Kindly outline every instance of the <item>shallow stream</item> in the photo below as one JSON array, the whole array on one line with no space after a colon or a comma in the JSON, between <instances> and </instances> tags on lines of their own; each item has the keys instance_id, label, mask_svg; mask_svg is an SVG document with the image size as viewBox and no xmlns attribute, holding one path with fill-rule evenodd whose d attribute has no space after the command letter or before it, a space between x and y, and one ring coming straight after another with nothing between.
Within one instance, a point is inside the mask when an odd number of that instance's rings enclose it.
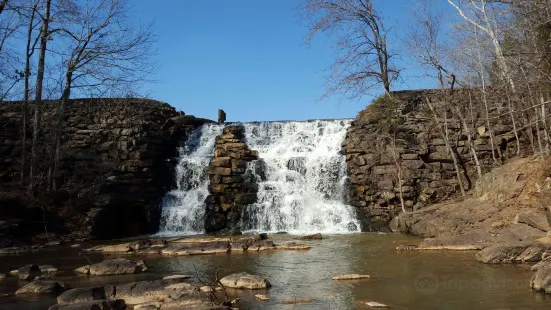
<instances>
[{"instance_id":1,"label":"shallow stream","mask_svg":"<svg viewBox=\"0 0 551 310\"><path fill-rule=\"evenodd\" d=\"M393 234L371 234L370 233L328 236L325 240L307 241L312 247L309 251L272 251L176 257L147 256L143 257L129 256L133 259L144 259L150 268L146 273L135 275L92 277L76 277L71 270L76 267L87 264L87 258L79 254L80 250L68 248L49 249L29 255L9 256L0 256L0 273L5 273L29 263L52 264L60 269L59 280L75 287L80 287L158 278L169 274L207 274L217 270L223 275L243 271L263 276L271 282L273 287L266 291L245 291L240 294L239 309L366 309L365 302L374 301L386 304L395 309L551 309L551 296L533 292L527 287L533 272L529 271L529 265L485 265L474 260L474 252L396 251L396 246L403 244L415 244L419 239ZM45 309L56 302L54 297L21 297L12 295L0 297L0 309ZM25 283L12 277L0 282L0 296L12 293ZM348 273L370 274L372 279L358 281L331 281L332 276ZM311 299L312 303L296 305L281 305L280 302L294 299ZM266 302L255 300L254 294L269 294L270 300ZM98 263L103 259L102 255L87 255L88 259ZM285 235L274 235L274 241L288 240L293 237Z\"/></svg>"}]
</instances>

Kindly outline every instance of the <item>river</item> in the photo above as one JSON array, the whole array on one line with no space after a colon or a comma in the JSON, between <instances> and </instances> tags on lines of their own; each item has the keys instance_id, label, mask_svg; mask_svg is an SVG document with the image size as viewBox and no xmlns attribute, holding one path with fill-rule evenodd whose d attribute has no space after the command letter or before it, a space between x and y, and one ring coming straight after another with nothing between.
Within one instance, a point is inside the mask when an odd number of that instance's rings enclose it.
<instances>
[{"instance_id":1,"label":"river","mask_svg":"<svg viewBox=\"0 0 551 310\"><path fill-rule=\"evenodd\" d=\"M268 291L243 291L239 293L241 309L368 309L364 302L373 301L386 304L396 309L549 309L551 305L551 296L532 292L528 286L532 273L528 264L514 265L488 265L477 262L472 251L459 252L443 251L396 251L397 245L418 243L417 238L394 234L359 233L355 234L327 236L324 240L306 241L313 247L307 251L271 251L175 257L161 257L157 256L131 257L144 259L150 268L146 273L135 275L92 277L77 277L71 269L86 264L87 258L79 254L80 250L67 247L59 249L48 249L30 255L4 256L0 258L0 272L5 273L29 263L52 264L61 269L57 279L75 287L81 287L153 279L172 274L208 275L217 270L222 275L243 271L264 276L273 284ZM17 288L25 283L12 277L0 282L0 295L11 294L0 298L0 309L45 309L55 303L55 297L21 297L12 295ZM348 273L370 274L372 279L357 281L331 281L332 276ZM297 305L283 305L279 302L295 299L311 299L312 303ZM267 302L256 300L254 295L259 293L266 294L271 298ZM290 235L273 235L275 241L290 240ZM93 262L101 261L103 255L86 255Z\"/></svg>"}]
</instances>

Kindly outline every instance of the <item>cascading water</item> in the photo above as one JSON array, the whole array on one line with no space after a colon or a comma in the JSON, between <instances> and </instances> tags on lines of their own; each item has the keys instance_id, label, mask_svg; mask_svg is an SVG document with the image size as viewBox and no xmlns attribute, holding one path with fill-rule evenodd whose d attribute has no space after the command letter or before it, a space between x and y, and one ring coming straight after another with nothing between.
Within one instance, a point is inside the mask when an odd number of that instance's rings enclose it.
<instances>
[{"instance_id":1,"label":"cascading water","mask_svg":"<svg viewBox=\"0 0 551 310\"><path fill-rule=\"evenodd\" d=\"M343 203L344 199L345 183L347 178L345 158L341 153L341 147L351 120L317 120L305 122L274 122L244 123L245 134L249 148L259 152L259 160L250 162L248 172L254 175L259 186L257 203L246 207L243 216L242 229L250 231L275 232L284 231L293 234L306 234L315 232L328 233L344 233L360 231L360 223L356 218L354 208Z\"/></svg>"},{"instance_id":2,"label":"cascading water","mask_svg":"<svg viewBox=\"0 0 551 310\"><path fill-rule=\"evenodd\" d=\"M186 143L180 150L179 162L176 167L176 173L175 177L177 188L166 195L163 204L161 219L160 234L166 235L175 234L196 234L204 232L204 223L205 199L208 195L208 189L209 181L208 176L204 171L213 156L215 139L222 131L223 126L215 125L203 125L191 133Z\"/></svg>"},{"instance_id":3,"label":"cascading water","mask_svg":"<svg viewBox=\"0 0 551 310\"><path fill-rule=\"evenodd\" d=\"M318 120L303 122L270 122L244 123L245 135L249 148L259 152L259 159L250 163L247 170L258 183L258 198L257 203L244 207L241 228L246 231L279 232L284 231L293 234L305 234L317 232L333 234L360 231L360 222L356 219L354 208L344 203L345 185L347 179L345 158L341 153L341 145L351 120ZM205 125L192 132L187 142L180 150L180 156L176 171L176 180L177 188L166 195L161 216L160 235L179 235L204 233L204 225L205 199L208 195L209 180L205 170L213 155L215 138L221 133L223 126L215 125Z\"/></svg>"}]
</instances>

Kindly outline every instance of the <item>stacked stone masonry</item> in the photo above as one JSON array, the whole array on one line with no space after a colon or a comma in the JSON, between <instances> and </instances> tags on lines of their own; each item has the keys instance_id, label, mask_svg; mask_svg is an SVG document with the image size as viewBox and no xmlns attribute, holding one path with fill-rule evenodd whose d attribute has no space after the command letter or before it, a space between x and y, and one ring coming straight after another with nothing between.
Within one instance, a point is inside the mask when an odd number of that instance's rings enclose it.
<instances>
[{"instance_id":1,"label":"stacked stone masonry","mask_svg":"<svg viewBox=\"0 0 551 310\"><path fill-rule=\"evenodd\" d=\"M258 151L250 150L244 140L243 127L231 125L224 128L222 135L217 137L215 143L214 156L206 170L210 180L209 191L210 195L206 198L206 205L205 228L207 232L216 231L227 229L231 231L238 231L242 208L247 205L256 202L257 196L257 185L251 175L247 173L248 162L258 159Z\"/></svg>"},{"instance_id":2,"label":"stacked stone masonry","mask_svg":"<svg viewBox=\"0 0 551 310\"><path fill-rule=\"evenodd\" d=\"M169 119L177 116L176 111L166 103L145 99L125 99L76 99L69 102L66 108L61 143L61 162L58 180L59 188L54 192L48 191L45 187L48 166L51 162L53 127L59 105L57 101L44 101L43 134L38 165L39 171L37 198L32 203L26 199L25 191L22 185L18 187L21 167L22 135L22 102L5 102L0 105L0 186L4 191L0 190L0 220L18 217L30 222L35 219L24 217L35 209L49 211L47 220L50 231L61 231L73 233L83 237L111 238L153 232L158 228L158 224L162 197L172 186L173 179L171 158L177 156L178 140L185 140L185 130L179 130L178 136L172 135L175 131L162 125ZM30 150L32 135L31 121L27 124L27 149ZM11 195L9 199L4 199L7 193ZM34 110L31 103L28 111ZM20 192L20 197L11 197Z\"/></svg>"},{"instance_id":3,"label":"stacked stone masonry","mask_svg":"<svg viewBox=\"0 0 551 310\"><path fill-rule=\"evenodd\" d=\"M349 177L349 203L357 208L365 223L364 230L387 230L389 221L401 211L400 194L400 186L406 210L415 210L457 194L458 184L453 161L426 102L427 97L435 105L441 104L444 99L453 105L465 106L469 104L469 100L480 100L478 94L469 94L467 90L459 90L451 96L439 90L423 90L396 92L392 94L395 105L391 118L383 121L374 118L370 106L360 113L350 126L343 147L345 153ZM469 116L469 124L473 123L476 130L471 130L471 137L484 173L496 165L493 159L490 137L482 112L476 111ZM476 180L477 173L466 135L458 121L450 117L445 121L453 146L460 161L461 170L468 174L471 180ZM506 118L497 118L492 120L491 125L494 135L494 150L499 162L516 153L516 144L511 125ZM524 133L520 132L521 149L529 144ZM486 97L491 101L493 97L491 91ZM401 186L398 181L399 171L402 179ZM496 102L491 102L491 106L497 106ZM503 111L491 111L497 114ZM388 130L388 123L393 129Z\"/></svg>"}]
</instances>

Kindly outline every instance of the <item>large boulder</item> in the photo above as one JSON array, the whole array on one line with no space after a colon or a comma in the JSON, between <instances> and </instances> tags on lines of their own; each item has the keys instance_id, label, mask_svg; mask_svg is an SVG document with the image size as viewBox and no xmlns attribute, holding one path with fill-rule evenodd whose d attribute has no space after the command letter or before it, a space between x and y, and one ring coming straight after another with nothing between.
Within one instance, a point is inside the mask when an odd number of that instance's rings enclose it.
<instances>
[{"instance_id":1,"label":"large boulder","mask_svg":"<svg viewBox=\"0 0 551 310\"><path fill-rule=\"evenodd\" d=\"M183 282L186 278L178 277L173 277L168 279L147 281L141 281L117 285L114 289L117 299L124 299L128 305L142 305L147 309L152 308L158 304L160 309L186 309L186 307L176 307L176 305L183 305L187 303L190 305L200 305L202 306L209 305L209 301L206 295L201 293L194 285Z\"/></svg>"},{"instance_id":2,"label":"large boulder","mask_svg":"<svg viewBox=\"0 0 551 310\"><path fill-rule=\"evenodd\" d=\"M116 286L116 296L125 300L127 304L133 305L151 302L164 302L169 301L177 297L177 292L165 289L165 285L169 286L174 284L167 285L163 280L156 280L154 281L143 281L121 284ZM180 286L180 292L183 290L193 290L193 287L187 283L178 283L186 286Z\"/></svg>"},{"instance_id":3,"label":"large boulder","mask_svg":"<svg viewBox=\"0 0 551 310\"><path fill-rule=\"evenodd\" d=\"M532 271L536 271L541 268L551 268L551 256L545 256L541 261L534 265L529 269Z\"/></svg>"},{"instance_id":4,"label":"large boulder","mask_svg":"<svg viewBox=\"0 0 551 310\"><path fill-rule=\"evenodd\" d=\"M538 268L536 272L533 276L530 282L530 286L533 290L538 291L544 292L550 294L551 294L551 266L549 265L545 265L544 267Z\"/></svg>"},{"instance_id":5,"label":"large boulder","mask_svg":"<svg viewBox=\"0 0 551 310\"><path fill-rule=\"evenodd\" d=\"M59 305L82 303L98 300L114 299L115 291L114 286L109 286L105 287L94 287L78 288L67 290L57 297L57 301Z\"/></svg>"},{"instance_id":6,"label":"large boulder","mask_svg":"<svg viewBox=\"0 0 551 310\"><path fill-rule=\"evenodd\" d=\"M496 245L488 247L477 253L475 257L479 261L490 264L511 263L515 262L517 257L527 248L528 244L516 244L514 245L507 244L503 245Z\"/></svg>"},{"instance_id":7,"label":"large boulder","mask_svg":"<svg viewBox=\"0 0 551 310\"><path fill-rule=\"evenodd\" d=\"M166 244L165 240L159 239L154 239L150 240L146 239L137 241L124 243L120 244L102 245L95 246L91 248L86 249L85 251L90 252L115 253L119 253L123 254L133 252L143 252L147 250L152 247L155 248L160 248Z\"/></svg>"},{"instance_id":8,"label":"large boulder","mask_svg":"<svg viewBox=\"0 0 551 310\"><path fill-rule=\"evenodd\" d=\"M503 235L508 234L517 238L523 241L532 241L546 236L546 232L523 223L516 223L518 224L513 224L506 227L499 233Z\"/></svg>"},{"instance_id":9,"label":"large boulder","mask_svg":"<svg viewBox=\"0 0 551 310\"><path fill-rule=\"evenodd\" d=\"M271 287L270 282L266 279L262 277L257 275L252 275L244 272L242 273L232 274L221 279L220 282L224 287L243 289L241 288L252 289L265 289Z\"/></svg>"},{"instance_id":10,"label":"large boulder","mask_svg":"<svg viewBox=\"0 0 551 310\"><path fill-rule=\"evenodd\" d=\"M481 262L490 264L534 262L540 261L548 248L546 245L540 244L517 243L513 244L494 245L486 248L476 254L476 259Z\"/></svg>"},{"instance_id":11,"label":"large boulder","mask_svg":"<svg viewBox=\"0 0 551 310\"><path fill-rule=\"evenodd\" d=\"M27 265L18 269L18 272L17 272L19 279L24 280L33 280L37 277L40 276L41 272L39 266L34 264L30 264L32 265Z\"/></svg>"},{"instance_id":12,"label":"large boulder","mask_svg":"<svg viewBox=\"0 0 551 310\"><path fill-rule=\"evenodd\" d=\"M418 249L431 250L481 250L489 244L488 239L496 238L486 231L480 230L474 230L462 234L441 236L434 238L426 238L419 244Z\"/></svg>"},{"instance_id":13,"label":"large boulder","mask_svg":"<svg viewBox=\"0 0 551 310\"><path fill-rule=\"evenodd\" d=\"M199 294L196 287L188 283L183 282L188 278L184 276L178 276L176 277L170 277L160 280L139 281L115 285L110 285L102 287L93 287L72 289L65 292L58 296L58 304L71 304L87 302L97 300L108 300L123 299L127 305L134 305L152 303L166 303L181 298L205 297Z\"/></svg>"},{"instance_id":14,"label":"large boulder","mask_svg":"<svg viewBox=\"0 0 551 310\"><path fill-rule=\"evenodd\" d=\"M544 212L529 211L525 211L517 214L515 218L515 223L522 223L538 229L545 232L551 230L551 228L548 222Z\"/></svg>"},{"instance_id":15,"label":"large boulder","mask_svg":"<svg viewBox=\"0 0 551 310\"><path fill-rule=\"evenodd\" d=\"M108 259L96 264L89 265L80 267L75 270L76 273L90 275L109 275L126 274L130 274L142 272L147 270L147 266L145 264L143 260L134 261L123 258L118 258L114 259Z\"/></svg>"},{"instance_id":16,"label":"large boulder","mask_svg":"<svg viewBox=\"0 0 551 310\"><path fill-rule=\"evenodd\" d=\"M319 233L315 233L317 234L307 235L300 238L302 240L322 240L323 238L321 234Z\"/></svg>"},{"instance_id":17,"label":"large boulder","mask_svg":"<svg viewBox=\"0 0 551 310\"><path fill-rule=\"evenodd\" d=\"M48 310L122 310L127 309L126 305L124 300L119 299L117 300L94 300L85 302L70 304L59 304L51 306Z\"/></svg>"},{"instance_id":18,"label":"large boulder","mask_svg":"<svg viewBox=\"0 0 551 310\"><path fill-rule=\"evenodd\" d=\"M70 288L63 283L55 281L48 281L38 280L27 284L16 291L15 295L22 294L58 294L64 292Z\"/></svg>"}]
</instances>

